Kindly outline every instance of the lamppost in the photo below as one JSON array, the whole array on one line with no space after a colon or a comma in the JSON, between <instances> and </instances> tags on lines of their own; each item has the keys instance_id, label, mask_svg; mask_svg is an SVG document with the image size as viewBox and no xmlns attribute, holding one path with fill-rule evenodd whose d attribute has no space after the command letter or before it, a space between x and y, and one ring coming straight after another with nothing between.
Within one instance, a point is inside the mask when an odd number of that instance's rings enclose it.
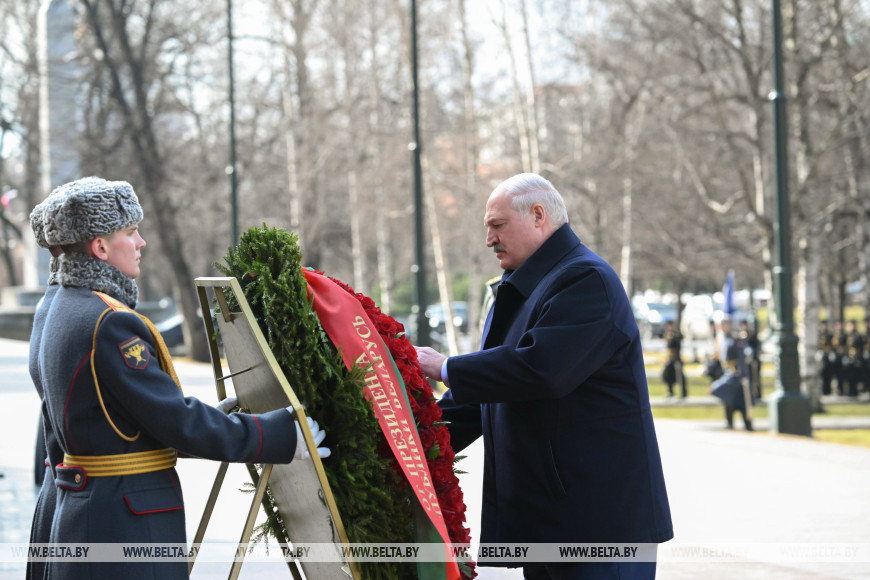
<instances>
[{"instance_id":1,"label":"lamppost","mask_svg":"<svg viewBox=\"0 0 870 580\"><path fill-rule=\"evenodd\" d=\"M774 270L774 282L776 319L775 342L777 346L776 369L776 389L769 401L770 431L775 432L809 436L811 431L809 399L800 391L801 382L797 347L798 339L794 331L794 325L790 222L788 184L786 99L784 88L781 48L782 41L780 0L772 0L774 89L769 95L773 105L773 116L777 219L775 224L777 265Z\"/></svg>"},{"instance_id":2,"label":"lamppost","mask_svg":"<svg viewBox=\"0 0 870 580\"><path fill-rule=\"evenodd\" d=\"M229 108L229 162L225 170L229 178L230 184L231 243L234 247L238 242L238 217L237 194L236 153L235 120L234 78L233 57L232 0L227 0L228 60Z\"/></svg>"},{"instance_id":3,"label":"lamppost","mask_svg":"<svg viewBox=\"0 0 870 580\"><path fill-rule=\"evenodd\" d=\"M411 0L410 6L411 14L411 42L412 96L413 140L409 145L412 154L413 164L414 192L415 236L415 263L412 268L415 276L415 303L412 315L416 317L416 334L415 341L418 346L430 346L429 324L425 320L425 309L427 304L425 267L423 213L421 150L419 127L419 98L417 52L417 17L416 0Z\"/></svg>"}]
</instances>

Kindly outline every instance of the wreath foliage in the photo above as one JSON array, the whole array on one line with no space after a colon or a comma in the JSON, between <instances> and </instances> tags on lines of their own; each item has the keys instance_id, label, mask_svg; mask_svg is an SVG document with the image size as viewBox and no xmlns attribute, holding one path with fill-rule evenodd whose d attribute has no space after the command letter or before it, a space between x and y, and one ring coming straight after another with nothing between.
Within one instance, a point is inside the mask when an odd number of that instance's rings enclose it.
<instances>
[{"instance_id":1,"label":"wreath foliage","mask_svg":"<svg viewBox=\"0 0 870 580\"><path fill-rule=\"evenodd\" d=\"M301 268L302 258L296 234L264 225L246 230L239 242L216 267L225 274L236 278L278 363L306 410L306 414L317 420L325 431L332 454L323 464L350 543L406 543L414 541L413 518L409 486L391 453L370 404L363 395L364 368L347 369L340 354L322 328L307 296L307 284ZM423 376L413 348L404 336L403 326L380 311L372 300L339 281L332 279L359 300L389 349L404 380L451 541L455 543L470 543L470 536L465 526L465 506L453 467L454 455L431 388ZM416 578L416 565L396 563L390 565L359 562L358 566L364 579ZM265 526L265 534L284 528L276 509ZM475 576L472 565L460 564L464 576Z\"/></svg>"}]
</instances>

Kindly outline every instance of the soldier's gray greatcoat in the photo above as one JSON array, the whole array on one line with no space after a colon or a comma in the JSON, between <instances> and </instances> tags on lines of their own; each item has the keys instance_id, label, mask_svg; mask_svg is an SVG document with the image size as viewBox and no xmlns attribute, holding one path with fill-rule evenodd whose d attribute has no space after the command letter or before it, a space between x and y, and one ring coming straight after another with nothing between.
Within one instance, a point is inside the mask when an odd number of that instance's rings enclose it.
<instances>
[{"instance_id":1,"label":"soldier's gray greatcoat","mask_svg":"<svg viewBox=\"0 0 870 580\"><path fill-rule=\"evenodd\" d=\"M285 408L259 415L229 414L191 397L185 397L169 372L171 360L162 368L158 353L159 338L133 310L139 294L133 279L113 265L80 252L72 245L131 227L142 219L142 212L132 188L126 183L87 178L60 187L31 212L31 223L38 244L54 251L52 287L37 315L31 341L31 375L42 398L50 466L46 481L56 485L56 502L52 506L51 491L43 488L32 528L33 541L66 544L148 544L173 545L182 557L186 548L184 504L174 461L174 453L221 461L253 463L289 463L293 457L297 438L293 415ZM57 557L44 565L32 561L27 572L35 577L64 578L172 579L187 578L187 559L180 557L170 562L124 560L74 562ZM94 457L161 451L165 459L142 473L118 475L100 472ZM138 456L134 463L140 468L144 465Z\"/></svg>"},{"instance_id":2,"label":"soldier's gray greatcoat","mask_svg":"<svg viewBox=\"0 0 870 580\"><path fill-rule=\"evenodd\" d=\"M259 416L234 413L228 416L216 408L184 395L171 377L160 366L153 336L136 313L112 310L107 303L87 287L60 287L50 303L39 341L37 382L42 388L50 425L62 451L73 456L100 456L173 448L183 453L212 460L253 463L289 463L297 440L292 417L285 408ZM50 536L50 542L75 543L154 543L182 545L186 544L184 506L178 477L174 468L142 474L106 477L89 477L85 468L57 466L56 470L57 504ZM126 562L71 564L58 560L48 564L48 578L72 565L72 577L131 578L187 578L187 560L169 564ZM145 346L139 357L129 357L130 345ZM97 322L108 309L99 326Z\"/></svg>"}]
</instances>

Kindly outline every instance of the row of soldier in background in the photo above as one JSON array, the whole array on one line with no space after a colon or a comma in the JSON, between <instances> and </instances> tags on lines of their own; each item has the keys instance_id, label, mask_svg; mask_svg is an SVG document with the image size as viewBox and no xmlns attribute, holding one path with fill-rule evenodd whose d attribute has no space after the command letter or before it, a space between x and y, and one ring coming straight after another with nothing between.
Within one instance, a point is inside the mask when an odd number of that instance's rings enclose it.
<instances>
[{"instance_id":1,"label":"row of soldier in background","mask_svg":"<svg viewBox=\"0 0 870 580\"><path fill-rule=\"evenodd\" d=\"M834 330L830 331L828 321L822 320L819 325L818 358L821 364L822 392L824 396L834 394L833 384L836 380L836 394L842 396L857 397L860 391L859 384L863 386L863 391L870 391L870 315L864 318L864 333L859 332L856 319L848 321L845 330L842 321L836 321Z\"/></svg>"},{"instance_id":2,"label":"row of soldier in background","mask_svg":"<svg viewBox=\"0 0 870 580\"><path fill-rule=\"evenodd\" d=\"M747 399L754 402L762 398L761 379L760 343L756 331L744 320L739 322L737 330L733 329L731 320L726 317L717 328L711 323L714 346L712 355L705 366L704 374L712 380L711 393L723 401L727 426L732 429L734 412L739 412L742 416L747 430L752 430L751 417L751 405L746 404ZM688 394L681 356L682 336L670 320L666 325L664 336L666 344L666 359L662 377L668 388L668 397L673 397L675 385L679 384L681 398L686 398Z\"/></svg>"}]
</instances>

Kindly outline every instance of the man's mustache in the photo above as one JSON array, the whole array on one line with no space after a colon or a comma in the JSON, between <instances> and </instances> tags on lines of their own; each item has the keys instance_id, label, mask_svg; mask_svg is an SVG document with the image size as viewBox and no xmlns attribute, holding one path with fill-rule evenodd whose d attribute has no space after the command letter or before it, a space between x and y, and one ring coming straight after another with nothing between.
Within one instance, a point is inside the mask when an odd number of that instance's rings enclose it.
<instances>
[{"instance_id":1,"label":"man's mustache","mask_svg":"<svg viewBox=\"0 0 870 580\"><path fill-rule=\"evenodd\" d=\"M494 253L505 252L505 249L501 246L497 244L492 247Z\"/></svg>"}]
</instances>

